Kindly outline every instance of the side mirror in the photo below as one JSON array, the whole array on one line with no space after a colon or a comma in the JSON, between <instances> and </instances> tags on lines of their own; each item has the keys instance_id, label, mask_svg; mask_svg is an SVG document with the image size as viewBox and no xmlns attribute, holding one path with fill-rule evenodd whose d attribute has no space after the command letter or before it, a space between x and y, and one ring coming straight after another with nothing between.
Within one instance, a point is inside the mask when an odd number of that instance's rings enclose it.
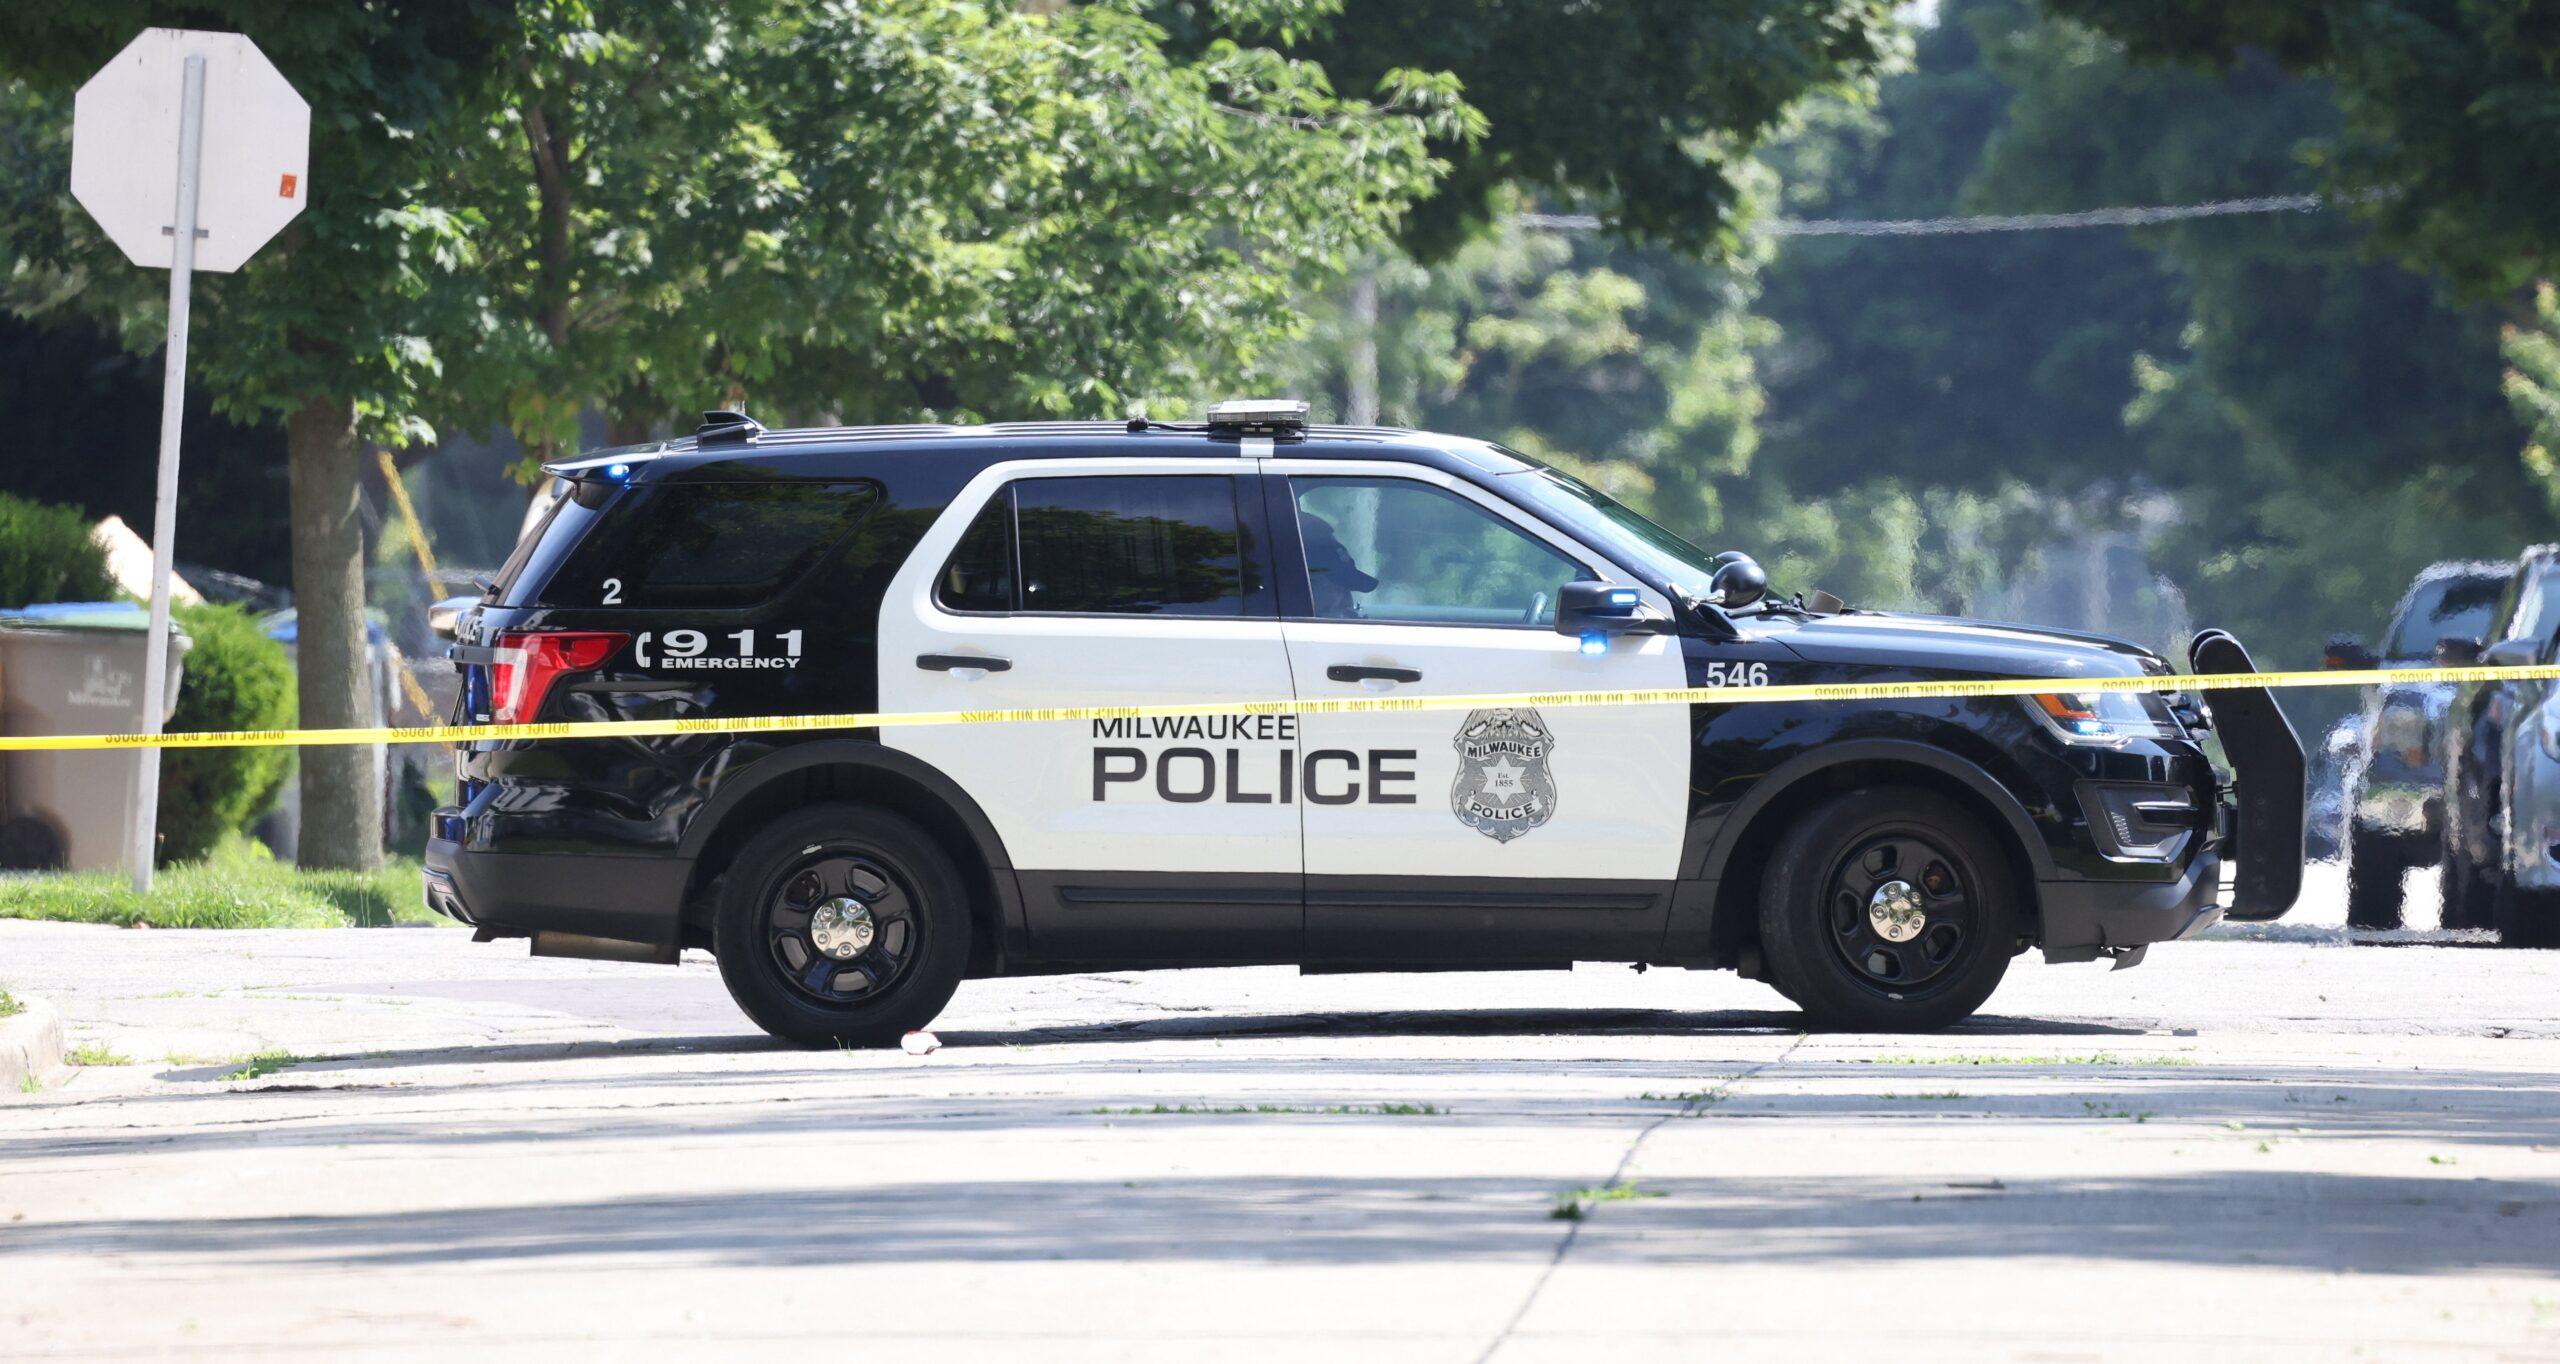
<instances>
[{"instance_id":1,"label":"side mirror","mask_svg":"<svg viewBox=\"0 0 2560 1364\"><path fill-rule=\"evenodd\" d=\"M2479 651L2477 661L2482 664L2492 666L2520 666L2532 664L2539 643L2531 639L2522 637L2503 640Z\"/></svg>"},{"instance_id":2,"label":"side mirror","mask_svg":"<svg viewBox=\"0 0 2560 1364\"><path fill-rule=\"evenodd\" d=\"M2477 663L2483 650L2483 643L2480 639L2461 637L2445 637L2438 640L2433 651L2433 662L2438 666L2452 667L2469 666Z\"/></svg>"},{"instance_id":3,"label":"side mirror","mask_svg":"<svg viewBox=\"0 0 2560 1364\"><path fill-rule=\"evenodd\" d=\"M1768 591L1767 575L1760 565L1747 555L1733 551L1718 556L1720 564L1710 581L1708 599L1717 606L1730 610L1745 608L1759 601Z\"/></svg>"},{"instance_id":4,"label":"side mirror","mask_svg":"<svg viewBox=\"0 0 2560 1364\"><path fill-rule=\"evenodd\" d=\"M438 601L428 608L428 623L431 631L441 638L455 639L459 619L461 615L480 606L484 599L480 595L452 597Z\"/></svg>"},{"instance_id":5,"label":"side mirror","mask_svg":"<svg viewBox=\"0 0 2560 1364\"><path fill-rule=\"evenodd\" d=\"M1594 635L1667 633L1671 622L1643 604L1643 592L1634 586L1586 580L1566 583L1558 590L1554 626L1558 633L1587 639Z\"/></svg>"},{"instance_id":6,"label":"side mirror","mask_svg":"<svg viewBox=\"0 0 2560 1364\"><path fill-rule=\"evenodd\" d=\"M2361 639L2353 635L2342 634L2331 638L2324 647L2323 667L2330 670L2369 670L2378 666L2378 656Z\"/></svg>"}]
</instances>

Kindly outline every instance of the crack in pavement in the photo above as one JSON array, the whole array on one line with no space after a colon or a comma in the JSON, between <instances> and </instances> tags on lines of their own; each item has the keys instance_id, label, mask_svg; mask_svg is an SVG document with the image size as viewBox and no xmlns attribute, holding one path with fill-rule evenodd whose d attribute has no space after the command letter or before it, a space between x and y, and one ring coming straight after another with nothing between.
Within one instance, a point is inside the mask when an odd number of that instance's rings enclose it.
<instances>
[{"instance_id":1,"label":"crack in pavement","mask_svg":"<svg viewBox=\"0 0 2560 1364\"><path fill-rule=\"evenodd\" d=\"M1620 1183L1645 1142L1662 1127L1675 1120L1697 1116L1726 1097L1736 1086L1774 1067L1784 1064L1806 1043L1809 1034L1799 1032L1781 1054L1737 1072L1711 1088L1684 1102L1681 1108L1655 1118L1634 1135L1602 1187L1612 1187ZM1477 1364L1489 1364L1502 1347L1511 1339L1578 1240L1585 1220L1573 1220L1523 1300L1477 1359Z\"/></svg>"}]
</instances>

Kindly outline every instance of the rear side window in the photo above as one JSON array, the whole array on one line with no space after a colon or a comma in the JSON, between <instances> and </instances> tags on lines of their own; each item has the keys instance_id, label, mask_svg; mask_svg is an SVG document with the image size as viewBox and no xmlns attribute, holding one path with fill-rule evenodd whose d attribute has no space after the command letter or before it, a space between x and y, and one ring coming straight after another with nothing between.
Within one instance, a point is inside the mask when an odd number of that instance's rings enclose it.
<instances>
[{"instance_id":1,"label":"rear side window","mask_svg":"<svg viewBox=\"0 0 2560 1364\"><path fill-rule=\"evenodd\" d=\"M556 557L537 547L505 599L512 606L732 609L765 605L795 582L857 526L879 497L873 484L775 482L634 484L600 510L581 517L557 514L541 533L545 541L584 530ZM547 559L558 566L537 576Z\"/></svg>"},{"instance_id":2,"label":"rear side window","mask_svg":"<svg viewBox=\"0 0 2560 1364\"><path fill-rule=\"evenodd\" d=\"M940 578L937 591L943 605L953 610L1096 614L1231 616L1243 614L1246 576L1234 478L1219 475L1036 478L1007 485L972 524Z\"/></svg>"},{"instance_id":3,"label":"rear side window","mask_svg":"<svg viewBox=\"0 0 2560 1364\"><path fill-rule=\"evenodd\" d=\"M993 497L966 533L941 577L940 592L943 604L955 610L982 612L1006 612L1015 608L1013 506L1009 490Z\"/></svg>"}]
</instances>

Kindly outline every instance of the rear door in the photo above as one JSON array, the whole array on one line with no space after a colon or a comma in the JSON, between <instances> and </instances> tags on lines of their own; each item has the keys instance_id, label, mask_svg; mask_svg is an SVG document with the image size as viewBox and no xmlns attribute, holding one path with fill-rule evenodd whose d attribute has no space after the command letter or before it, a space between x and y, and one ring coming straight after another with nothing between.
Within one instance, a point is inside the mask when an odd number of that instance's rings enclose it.
<instances>
[{"instance_id":1,"label":"rear door","mask_svg":"<svg viewBox=\"0 0 2560 1364\"><path fill-rule=\"evenodd\" d=\"M1303 806L1311 960L1549 960L1638 956L1659 946L1685 825L1690 749L1688 706L1670 705L1457 709L1303 716ZM1411 464L1271 460L1268 498L1281 555L1288 650L1302 699L1675 688L1687 685L1677 637L1614 636L1598 653L1553 628L1557 589L1573 579L1636 580L1528 513L1455 476ZM1646 604L1668 616L1671 603L1644 587Z\"/></svg>"},{"instance_id":2,"label":"rear door","mask_svg":"<svg viewBox=\"0 0 2560 1364\"><path fill-rule=\"evenodd\" d=\"M1280 633L1259 493L1237 458L1193 460L1024 461L991 468L961 492L894 580L882 604L880 692L885 712L1288 700L1292 694L1288 655ZM1302 944L1300 837L1294 791L1295 716L1214 716L887 728L882 742L915 754L957 781L993 821L1018 874L1033 949L1048 959L1095 961L1292 961Z\"/></svg>"}]
</instances>

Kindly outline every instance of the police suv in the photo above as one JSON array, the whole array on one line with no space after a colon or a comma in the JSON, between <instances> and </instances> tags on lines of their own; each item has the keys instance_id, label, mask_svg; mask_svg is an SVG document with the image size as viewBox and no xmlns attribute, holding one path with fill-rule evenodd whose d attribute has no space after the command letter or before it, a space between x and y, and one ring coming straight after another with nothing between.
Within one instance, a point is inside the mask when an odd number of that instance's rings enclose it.
<instances>
[{"instance_id":1,"label":"police suv","mask_svg":"<svg viewBox=\"0 0 2560 1364\"><path fill-rule=\"evenodd\" d=\"M2263 690L1839 701L1202 712L1201 705L1951 679L2124 677L2168 672L2159 656L2104 638L1848 608L1824 594L1777 601L1747 556L1707 554L1567 474L1490 443L1409 431L1307 425L1303 403L1222 403L1202 425L1139 421L768 431L738 413L710 413L694 437L552 465L567 491L456 627L465 721L514 722L1183 706L1180 716L468 743L459 755L459 804L436 812L426 856L426 901L489 938L530 937L535 953L673 962L685 946L710 948L739 1006L769 1032L797 1042L887 1042L932 1020L965 976L1286 963L1311 971L1563 968L1578 960L1735 969L1772 983L1821 1027L1929 1029L1970 1015L2030 946L2050 961L2138 960L2148 944L2287 909L2302 868L2303 754ZM2191 653L2199 672L2251 670L2229 636L2206 631ZM2215 727L2237 782L2202 747Z\"/></svg>"}]
</instances>

